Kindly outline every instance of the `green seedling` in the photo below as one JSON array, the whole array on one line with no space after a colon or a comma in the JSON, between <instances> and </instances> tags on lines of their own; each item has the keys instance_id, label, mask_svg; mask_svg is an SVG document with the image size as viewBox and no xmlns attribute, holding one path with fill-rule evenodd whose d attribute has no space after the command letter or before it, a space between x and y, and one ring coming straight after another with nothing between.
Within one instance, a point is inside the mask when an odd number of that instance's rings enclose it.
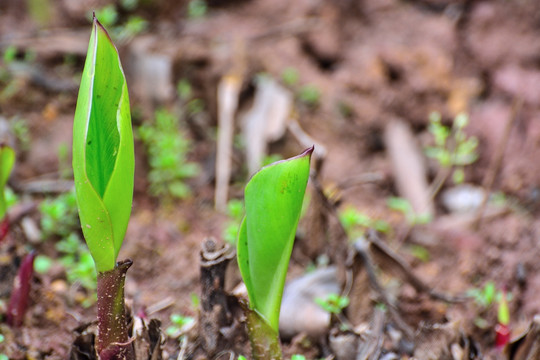
<instances>
[{"instance_id":1,"label":"green seedling","mask_svg":"<svg viewBox=\"0 0 540 360\"><path fill-rule=\"evenodd\" d=\"M279 342L278 323L284 283L298 223L301 213L303 200L308 180L312 147L295 157L275 163L263 168L253 176L245 188L245 208L246 214L240 227L237 245L238 263L249 297L249 309L246 309L249 334L254 359L281 359L282 355Z\"/></svg>"},{"instance_id":2,"label":"green seedling","mask_svg":"<svg viewBox=\"0 0 540 360\"><path fill-rule=\"evenodd\" d=\"M474 288L467 291L466 294L468 297L472 298L477 305L482 308L486 308L492 305L496 300L499 295L494 282L492 281L488 281L483 288Z\"/></svg>"},{"instance_id":3,"label":"green seedling","mask_svg":"<svg viewBox=\"0 0 540 360\"><path fill-rule=\"evenodd\" d=\"M155 120L154 124L146 124L139 127L138 132L139 137L145 145L147 151L150 170L148 177L150 184L150 194L164 198L178 198L183 199L188 197L191 193L189 186L184 181L195 176L199 173L198 165L187 161L187 155L191 147L191 143L183 131L179 128L178 117L171 113L165 110L158 110L155 115Z\"/></svg>"},{"instance_id":4,"label":"green seedling","mask_svg":"<svg viewBox=\"0 0 540 360\"><path fill-rule=\"evenodd\" d=\"M321 94L320 90L317 87L313 85L306 85L302 87L301 87L298 93L298 99L310 107L315 107L319 104L320 100Z\"/></svg>"},{"instance_id":5,"label":"green seedling","mask_svg":"<svg viewBox=\"0 0 540 360\"><path fill-rule=\"evenodd\" d=\"M290 67L288 67L283 70L282 75L281 77L284 84L288 86L292 87L298 84L299 80L299 74L296 68Z\"/></svg>"},{"instance_id":6,"label":"green seedling","mask_svg":"<svg viewBox=\"0 0 540 360\"><path fill-rule=\"evenodd\" d=\"M385 220L375 220L352 207L348 207L344 210L339 212L339 219L349 239L352 241L364 235L367 229L374 229L383 233L388 233L391 229L390 225Z\"/></svg>"},{"instance_id":7,"label":"green seedling","mask_svg":"<svg viewBox=\"0 0 540 360\"><path fill-rule=\"evenodd\" d=\"M339 295L334 293L335 294L330 294L325 298L315 298L314 301L323 309L328 312L332 314L339 314L349 305L350 301L348 297Z\"/></svg>"},{"instance_id":8,"label":"green seedling","mask_svg":"<svg viewBox=\"0 0 540 360\"><path fill-rule=\"evenodd\" d=\"M201 18L205 16L207 12L208 8L207 4L205 0L191 0L188 4L187 13L189 18L194 19Z\"/></svg>"},{"instance_id":9,"label":"green seedling","mask_svg":"<svg viewBox=\"0 0 540 360\"><path fill-rule=\"evenodd\" d=\"M467 114L458 114L455 118L451 128L442 124L440 112L432 112L429 117L429 125L428 129L434 139L434 146L427 147L425 150L426 156L436 159L442 169L442 174L447 174L453 169L452 176L454 183L458 184L464 182L464 172L463 167L474 163L478 157L477 151L478 141L474 136L470 137L465 134L464 129L467 125L469 120Z\"/></svg>"},{"instance_id":10,"label":"green seedling","mask_svg":"<svg viewBox=\"0 0 540 360\"><path fill-rule=\"evenodd\" d=\"M132 264L131 260L116 262L126 231L131 211L133 193L134 171L134 148L127 86L118 53L104 27L94 18L87 56L82 76L74 120L73 135L73 166L76 194L80 220L82 230L97 271L97 294L98 330L96 348L99 359L134 359L133 347L128 338L124 307L124 283L126 272Z\"/></svg>"},{"instance_id":11,"label":"green seedling","mask_svg":"<svg viewBox=\"0 0 540 360\"><path fill-rule=\"evenodd\" d=\"M229 219L226 223L225 227L222 234L224 240L231 244L236 244L238 229L241 223L242 219L244 215L244 207L242 201L233 199L228 202L227 207L227 214Z\"/></svg>"},{"instance_id":12,"label":"green seedling","mask_svg":"<svg viewBox=\"0 0 540 360\"><path fill-rule=\"evenodd\" d=\"M8 205L6 200L5 191L6 184L9 177L15 161L15 154L14 150L10 147L4 144L0 144L0 242L4 239L7 234L9 230L9 220L6 214Z\"/></svg>"},{"instance_id":13,"label":"green seedling","mask_svg":"<svg viewBox=\"0 0 540 360\"><path fill-rule=\"evenodd\" d=\"M187 328L191 327L195 321L193 317L185 316L175 313L170 316L171 324L166 330L167 335L172 338L177 338L185 332Z\"/></svg>"},{"instance_id":14,"label":"green seedling","mask_svg":"<svg viewBox=\"0 0 540 360\"><path fill-rule=\"evenodd\" d=\"M80 226L77 213L77 203L76 196L74 191L70 191L53 198L47 199L40 203L39 208L41 215L41 219L40 223L41 227L43 240L54 238L64 239L77 231Z\"/></svg>"},{"instance_id":15,"label":"green seedling","mask_svg":"<svg viewBox=\"0 0 540 360\"><path fill-rule=\"evenodd\" d=\"M430 214L417 214L408 200L398 197L391 197L387 199L387 206L392 210L397 211L402 213L407 221L411 225L420 225L429 223L432 220Z\"/></svg>"},{"instance_id":16,"label":"green seedling","mask_svg":"<svg viewBox=\"0 0 540 360\"><path fill-rule=\"evenodd\" d=\"M18 147L24 151L26 151L29 149L31 141L30 133L27 121L23 118L15 117L10 120L11 129L17 140L20 147Z\"/></svg>"}]
</instances>

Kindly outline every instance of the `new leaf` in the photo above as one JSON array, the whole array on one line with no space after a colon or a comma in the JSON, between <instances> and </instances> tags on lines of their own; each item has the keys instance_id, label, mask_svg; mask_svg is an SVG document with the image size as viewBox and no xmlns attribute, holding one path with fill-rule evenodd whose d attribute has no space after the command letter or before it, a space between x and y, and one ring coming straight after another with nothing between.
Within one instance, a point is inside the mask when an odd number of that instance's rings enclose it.
<instances>
[{"instance_id":1,"label":"new leaf","mask_svg":"<svg viewBox=\"0 0 540 360\"><path fill-rule=\"evenodd\" d=\"M252 177L245 189L245 205L246 215L240 228L237 248L239 267L248 291L250 307L259 313L277 334L278 329L279 313L284 283L307 184L309 176L310 158L313 148L309 148L298 156L272 164L262 169Z\"/></svg>"},{"instance_id":2,"label":"new leaf","mask_svg":"<svg viewBox=\"0 0 540 360\"><path fill-rule=\"evenodd\" d=\"M82 76L74 122L73 161L74 176L81 226L90 251L95 261L97 271L104 272L114 268L117 256L124 238L131 210L133 190L134 168L134 152L128 94L126 82L117 51L106 31L98 21L94 18L87 56Z\"/></svg>"}]
</instances>

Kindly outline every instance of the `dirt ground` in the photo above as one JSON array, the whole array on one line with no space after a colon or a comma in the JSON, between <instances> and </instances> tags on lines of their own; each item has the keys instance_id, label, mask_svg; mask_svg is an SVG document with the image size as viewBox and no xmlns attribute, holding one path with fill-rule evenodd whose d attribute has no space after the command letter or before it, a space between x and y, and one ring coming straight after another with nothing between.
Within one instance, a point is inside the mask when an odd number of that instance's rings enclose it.
<instances>
[{"instance_id":1,"label":"dirt ground","mask_svg":"<svg viewBox=\"0 0 540 360\"><path fill-rule=\"evenodd\" d=\"M315 336L307 336L309 330L283 340L286 357L302 353L308 358L369 358L344 352L349 345L356 349L373 334L382 294L370 282L359 253L350 261L354 239L346 240L334 214L350 208L388 223L392 229L379 237L430 289L457 297L490 284L509 295L510 327L513 339L526 332L535 315L540 313L540 222L536 219L540 205L540 109L540 4L535 0L357 0L209 0L202 18L192 14L187 1L139 0L133 9L116 2L119 25L135 14L148 21L146 30L117 42L130 90L134 129L150 120L157 108L177 109L185 104L176 93L177 82L186 78L192 86L192 97L202 99L204 107L199 113L182 117L182 126L193 142L188 158L201 166L199 175L188 181L192 195L183 200L160 199L149 195L148 160L141 140L136 140L136 168L133 212L120 258L131 258L134 263L126 279L126 299L134 314L151 309L150 317L160 319L164 330L171 324L170 314L199 317L192 294L201 295L199 272L201 246L206 238L213 237L221 244L229 216L214 209L218 85L225 75L236 76L242 82L235 133L241 134L240 118L254 105L259 74L266 73L294 94L292 119L316 145L319 170L308 187L310 207L301 221L290 267L291 280L325 259L338 267L337 283L346 288L343 273L355 274L349 292L350 306ZM61 239L30 240L26 223L40 224L39 202L71 187L60 175L71 159L59 158L58 146L71 146L72 124L78 88L91 28L88 13L105 5L108 1L49 0L45 2L6 0L0 1L0 51L16 48L15 61L0 60L0 121L9 125L22 118L30 129L25 146L12 129L0 129L1 137L16 144L17 163L9 184L20 199L9 215L31 204L18 219L9 238L0 245L0 298L5 309L19 262L32 249L53 259L61 257L53 244ZM380 350L374 358L389 359L524 359L527 344L517 342L506 354L496 348L497 302L482 306L471 297L455 302L430 296L429 289L420 289L372 243L372 269L396 313L387 309L380 332ZM82 300L93 295L69 282L63 269L54 266L50 271L34 275L29 309L20 329L0 324L0 352L12 359L67 359L79 327L95 320L96 306L85 307ZM504 194L504 204L476 206L472 212L450 210L443 199L449 189L463 189L447 178L435 199L425 198L426 184L435 180L441 167L433 160L405 149L420 149L434 142L427 128L432 111L441 113L443 123L450 126L455 116L464 112L471 118L465 133L478 138L477 161L465 167L465 182L482 194ZM405 196L411 204L432 208L432 221L423 225L413 225L400 213L388 208L388 197ZM195 330L181 340L166 338L164 358L203 358ZM241 199L243 186L248 181L244 143L234 147L229 198ZM289 158L308 146L289 126L285 134L269 142L267 152ZM245 342L223 348L235 352L207 355L215 359L250 354ZM227 277L227 290L236 289L241 280L232 260ZM310 85L321 92L315 102L302 100L303 85ZM287 84L282 74L292 68L299 79ZM393 124L402 124L411 138L389 130ZM413 249L422 249L428 258L421 258ZM343 330L343 316L352 326ZM392 156L390 143L399 149Z\"/></svg>"}]
</instances>

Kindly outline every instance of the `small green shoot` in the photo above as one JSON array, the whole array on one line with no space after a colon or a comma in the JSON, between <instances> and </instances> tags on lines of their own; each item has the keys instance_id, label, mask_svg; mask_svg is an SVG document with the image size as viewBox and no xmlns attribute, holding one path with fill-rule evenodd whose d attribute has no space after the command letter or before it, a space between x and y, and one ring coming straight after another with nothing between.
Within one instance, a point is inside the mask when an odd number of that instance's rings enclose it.
<instances>
[{"instance_id":1,"label":"small green shoot","mask_svg":"<svg viewBox=\"0 0 540 360\"><path fill-rule=\"evenodd\" d=\"M244 210L243 201L233 199L228 202L227 207L227 214L229 219L226 223L225 228L222 234L224 240L231 244L237 245L236 244L238 229L241 223L242 219L244 215Z\"/></svg>"},{"instance_id":2,"label":"small green shoot","mask_svg":"<svg viewBox=\"0 0 540 360\"><path fill-rule=\"evenodd\" d=\"M330 294L325 298L315 298L314 301L323 309L328 312L332 314L339 314L349 305L350 301L348 297L333 293L334 294Z\"/></svg>"},{"instance_id":3,"label":"small green shoot","mask_svg":"<svg viewBox=\"0 0 540 360\"><path fill-rule=\"evenodd\" d=\"M252 345L253 359L281 359L282 355L279 343L278 328L279 315L284 283L301 210L308 179L312 147L296 157L274 163L263 168L253 176L245 188L245 203L246 215L240 227L237 246L237 257L240 271L248 292L250 309L247 311L249 335Z\"/></svg>"},{"instance_id":4,"label":"small green shoot","mask_svg":"<svg viewBox=\"0 0 540 360\"><path fill-rule=\"evenodd\" d=\"M5 196L5 189L7 181L11 173L13 166L15 162L15 154L14 150L10 147L4 144L0 144L0 222L4 219L7 209L7 204Z\"/></svg>"},{"instance_id":5,"label":"small green shoot","mask_svg":"<svg viewBox=\"0 0 540 360\"><path fill-rule=\"evenodd\" d=\"M29 149L31 141L29 128L26 119L18 117L13 117L10 122L11 128L20 146L20 150L26 151Z\"/></svg>"},{"instance_id":6,"label":"small green shoot","mask_svg":"<svg viewBox=\"0 0 540 360\"><path fill-rule=\"evenodd\" d=\"M177 83L177 94L180 99L180 100L185 101L189 100L191 98L192 94L192 88L191 84L187 79L183 78Z\"/></svg>"},{"instance_id":7,"label":"small green shoot","mask_svg":"<svg viewBox=\"0 0 540 360\"><path fill-rule=\"evenodd\" d=\"M305 104L310 107L315 107L319 104L320 100L321 94L320 90L315 86L313 85L306 85L302 87L301 87L298 93L298 99Z\"/></svg>"},{"instance_id":8,"label":"small green shoot","mask_svg":"<svg viewBox=\"0 0 540 360\"><path fill-rule=\"evenodd\" d=\"M297 85L299 81L299 74L296 68L290 67L288 67L283 70L282 75L281 77L284 84L288 86L292 87Z\"/></svg>"},{"instance_id":9,"label":"small green shoot","mask_svg":"<svg viewBox=\"0 0 540 360\"><path fill-rule=\"evenodd\" d=\"M478 157L477 151L478 141L476 137L471 137L467 136L464 130L467 125L469 120L467 115L462 113L457 115L454 120L451 128L442 124L441 115L437 112L432 112L429 117L429 124L428 131L432 134L434 141L434 146L426 147L425 152L428 157L436 159L440 166L448 171L454 169L452 175L454 183L458 184L464 182L464 172L463 167L474 163Z\"/></svg>"},{"instance_id":10,"label":"small green shoot","mask_svg":"<svg viewBox=\"0 0 540 360\"><path fill-rule=\"evenodd\" d=\"M467 291L466 294L468 297L472 298L477 305L483 308L486 308L490 306L495 302L497 298L501 293L497 291L494 281L488 281L483 288L474 288Z\"/></svg>"},{"instance_id":11,"label":"small green shoot","mask_svg":"<svg viewBox=\"0 0 540 360\"><path fill-rule=\"evenodd\" d=\"M138 134L147 151L150 170L148 177L150 184L150 193L155 196L166 198L176 198L183 199L188 197L192 193L189 187L184 181L195 176L199 173L199 168L197 164L188 162L187 157L189 151L191 147L191 142L179 126L179 118L170 112L164 109L156 111L154 124L145 124L139 127Z\"/></svg>"},{"instance_id":12,"label":"small green shoot","mask_svg":"<svg viewBox=\"0 0 540 360\"><path fill-rule=\"evenodd\" d=\"M198 19L203 17L207 14L208 8L207 4L205 0L190 0L188 4L187 13L189 18L192 19Z\"/></svg>"},{"instance_id":13,"label":"small green shoot","mask_svg":"<svg viewBox=\"0 0 540 360\"><path fill-rule=\"evenodd\" d=\"M298 354L294 354L291 356L291 360L306 360L306 357L304 355Z\"/></svg>"},{"instance_id":14,"label":"small green shoot","mask_svg":"<svg viewBox=\"0 0 540 360\"><path fill-rule=\"evenodd\" d=\"M429 223L432 220L430 214L417 214L414 210L410 202L403 198L397 197L391 197L387 199L387 206L392 210L400 212L404 215L407 222L411 225L420 225Z\"/></svg>"},{"instance_id":15,"label":"small green shoot","mask_svg":"<svg viewBox=\"0 0 540 360\"><path fill-rule=\"evenodd\" d=\"M78 230L79 227L78 212L76 196L74 191L70 191L70 192L62 194L53 199L46 199L40 203L39 208L41 215L41 222L42 238L45 240L54 237L62 239L67 237Z\"/></svg>"},{"instance_id":16,"label":"small green shoot","mask_svg":"<svg viewBox=\"0 0 540 360\"><path fill-rule=\"evenodd\" d=\"M431 256L428 250L424 247L420 245L414 244L410 244L412 245L407 246L407 251L416 258L425 263L429 262Z\"/></svg>"},{"instance_id":17,"label":"small green shoot","mask_svg":"<svg viewBox=\"0 0 540 360\"><path fill-rule=\"evenodd\" d=\"M360 212L352 207L348 207L339 213L339 219L350 240L352 241L364 235L367 229L374 229L382 233L388 233L391 229L390 225L385 220L374 220L365 214Z\"/></svg>"},{"instance_id":18,"label":"small green shoot","mask_svg":"<svg viewBox=\"0 0 540 360\"><path fill-rule=\"evenodd\" d=\"M180 336L184 333L186 329L190 327L195 321L193 317L185 316L175 313L170 316L171 326L167 327L166 332L167 336L171 338L176 338Z\"/></svg>"}]
</instances>

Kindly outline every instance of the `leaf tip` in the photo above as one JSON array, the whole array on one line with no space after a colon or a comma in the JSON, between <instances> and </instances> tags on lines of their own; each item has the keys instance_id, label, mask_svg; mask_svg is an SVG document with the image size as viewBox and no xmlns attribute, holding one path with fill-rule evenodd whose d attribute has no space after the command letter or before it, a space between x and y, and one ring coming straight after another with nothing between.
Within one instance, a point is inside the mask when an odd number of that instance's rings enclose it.
<instances>
[{"instance_id":1,"label":"leaf tip","mask_svg":"<svg viewBox=\"0 0 540 360\"><path fill-rule=\"evenodd\" d=\"M299 155L300 157L305 156L311 156L314 151L314 145L312 145L312 146L306 149Z\"/></svg>"}]
</instances>

